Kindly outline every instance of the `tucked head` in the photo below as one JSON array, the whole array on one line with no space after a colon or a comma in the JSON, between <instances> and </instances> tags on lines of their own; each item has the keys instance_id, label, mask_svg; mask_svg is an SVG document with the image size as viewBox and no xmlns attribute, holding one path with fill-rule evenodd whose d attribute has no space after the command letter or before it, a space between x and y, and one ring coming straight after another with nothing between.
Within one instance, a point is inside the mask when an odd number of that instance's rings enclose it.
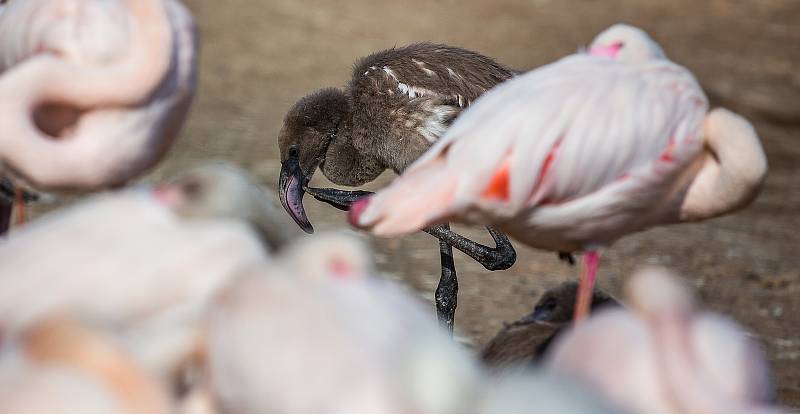
<instances>
[{"instance_id":1,"label":"tucked head","mask_svg":"<svg viewBox=\"0 0 800 414\"><path fill-rule=\"evenodd\" d=\"M661 48L647 33L640 29L635 27L623 24L616 24L597 35L591 44L589 50L590 55L610 57L625 63L637 64L656 59L665 59L666 56Z\"/></svg>"},{"instance_id":2,"label":"tucked head","mask_svg":"<svg viewBox=\"0 0 800 414\"><path fill-rule=\"evenodd\" d=\"M323 164L331 141L336 135L339 126L349 111L349 104L343 91L335 88L327 88L315 92L303 98L294 105L285 116L283 126L279 134L278 141L282 165L279 182L279 193L282 204L302 229L310 233L313 229L306 216L302 203L305 187L318 167Z\"/></svg>"},{"instance_id":3,"label":"tucked head","mask_svg":"<svg viewBox=\"0 0 800 414\"><path fill-rule=\"evenodd\" d=\"M211 218L229 218L240 219L253 225L261 234L265 242L273 249L280 247L290 240L294 232L294 228L279 208L276 200L262 189L246 172L228 163L215 162L191 169L177 175L155 190L156 198L171 208L181 217L194 219Z\"/></svg>"}]
</instances>

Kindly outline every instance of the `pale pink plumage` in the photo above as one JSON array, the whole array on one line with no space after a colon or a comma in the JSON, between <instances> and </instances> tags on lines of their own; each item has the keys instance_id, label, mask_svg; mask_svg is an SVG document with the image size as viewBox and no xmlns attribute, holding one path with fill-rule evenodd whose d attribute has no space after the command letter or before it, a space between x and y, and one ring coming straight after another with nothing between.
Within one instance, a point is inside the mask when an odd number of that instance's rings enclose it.
<instances>
[{"instance_id":1,"label":"pale pink plumage","mask_svg":"<svg viewBox=\"0 0 800 414\"><path fill-rule=\"evenodd\" d=\"M119 0L109 1L87 0L26 0L11 2L3 6L0 16L0 122L4 125L0 137L0 168L38 188L90 190L123 183L153 165L166 151L182 125L194 92L196 77L196 38L194 24L190 14L177 0Z\"/></svg>"},{"instance_id":2,"label":"pale pink plumage","mask_svg":"<svg viewBox=\"0 0 800 414\"><path fill-rule=\"evenodd\" d=\"M266 260L265 250L255 232L237 220L211 217L184 220L158 200L152 192L141 188L118 193L98 196L73 207L44 216L16 232L0 244L0 330L4 340L19 334L36 322L56 314L67 314L87 323L109 330L147 367L169 376L190 356L199 338L199 322L211 297L243 269Z\"/></svg>"},{"instance_id":3,"label":"pale pink plumage","mask_svg":"<svg viewBox=\"0 0 800 414\"><path fill-rule=\"evenodd\" d=\"M89 330L73 321L60 319L45 321L30 327L23 336L3 345L0 354L0 414L58 414L62 413L103 414L167 414L173 412L167 386L134 362L126 352L115 344L113 340L99 332Z\"/></svg>"},{"instance_id":4,"label":"pale pink plumage","mask_svg":"<svg viewBox=\"0 0 800 414\"><path fill-rule=\"evenodd\" d=\"M718 315L698 310L689 291L674 276L661 269L646 269L633 276L628 291L629 309L617 309L602 311L560 338L550 350L545 363L549 371L570 377L593 387L630 412L644 412L656 414L689 413L775 413L781 410L769 406L774 396L766 359L756 343L740 326Z\"/></svg>"},{"instance_id":5,"label":"pale pink plumage","mask_svg":"<svg viewBox=\"0 0 800 414\"><path fill-rule=\"evenodd\" d=\"M248 272L220 295L209 315L209 365L212 388L224 412L233 414L258 412L303 413L341 413L388 414L392 413L453 414L466 412L478 384L475 362L440 332L436 321L414 300L392 283L372 278L369 252L350 238L333 235L325 235L301 240L273 265Z\"/></svg>"}]
</instances>

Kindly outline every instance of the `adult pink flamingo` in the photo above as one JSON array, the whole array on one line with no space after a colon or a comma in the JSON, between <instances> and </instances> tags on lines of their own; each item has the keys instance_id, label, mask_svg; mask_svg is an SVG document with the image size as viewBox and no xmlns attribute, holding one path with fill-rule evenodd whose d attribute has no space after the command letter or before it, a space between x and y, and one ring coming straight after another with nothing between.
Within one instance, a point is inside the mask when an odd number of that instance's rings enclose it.
<instances>
[{"instance_id":1,"label":"adult pink flamingo","mask_svg":"<svg viewBox=\"0 0 800 414\"><path fill-rule=\"evenodd\" d=\"M196 81L196 34L191 14L176 0L119 0L109 1L87 0L26 0L9 2L0 9L0 151L0 172L39 189L56 190L91 190L121 184L152 166L163 156L182 125L192 99Z\"/></svg>"},{"instance_id":2,"label":"adult pink flamingo","mask_svg":"<svg viewBox=\"0 0 800 414\"><path fill-rule=\"evenodd\" d=\"M767 361L756 340L740 326L716 314L699 309L690 290L665 269L651 268L639 271L628 283L626 292L628 308L605 309L557 340L549 352L544 363L547 370L578 380L600 392L627 412L644 412L658 414L691 413L779 413L784 411L774 405L774 391Z\"/></svg>"},{"instance_id":3,"label":"adult pink flamingo","mask_svg":"<svg viewBox=\"0 0 800 414\"><path fill-rule=\"evenodd\" d=\"M597 36L587 53L578 53L503 83L477 100L453 125L441 140L386 189L352 206L350 220L356 226L370 228L375 234L388 236L410 232L430 224L451 221L491 224L531 247L567 252L584 251L584 265L576 307L575 320L586 315L598 265L599 250L625 235L657 225L707 219L742 208L755 198L767 171L767 161L756 132L744 118L721 108L707 113L707 99L690 71L668 60L659 46L643 31L627 25L615 25Z\"/></svg>"}]
</instances>

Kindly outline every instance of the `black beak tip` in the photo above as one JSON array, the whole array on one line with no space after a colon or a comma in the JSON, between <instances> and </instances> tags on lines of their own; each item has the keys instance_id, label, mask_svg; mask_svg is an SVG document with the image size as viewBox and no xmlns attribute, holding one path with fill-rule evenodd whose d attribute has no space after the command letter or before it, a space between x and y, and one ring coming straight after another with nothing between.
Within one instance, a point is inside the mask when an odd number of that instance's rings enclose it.
<instances>
[{"instance_id":1,"label":"black beak tip","mask_svg":"<svg viewBox=\"0 0 800 414\"><path fill-rule=\"evenodd\" d=\"M304 232L308 234L313 234L315 230L314 229L310 222L302 223L296 220L297 223Z\"/></svg>"}]
</instances>

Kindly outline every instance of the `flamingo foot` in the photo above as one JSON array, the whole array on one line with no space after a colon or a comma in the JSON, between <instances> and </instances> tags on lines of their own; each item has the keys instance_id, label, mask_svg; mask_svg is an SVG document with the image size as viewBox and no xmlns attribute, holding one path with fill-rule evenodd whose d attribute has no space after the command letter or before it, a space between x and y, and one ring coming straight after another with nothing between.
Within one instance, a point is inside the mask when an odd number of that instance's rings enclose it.
<instances>
[{"instance_id":1,"label":"flamingo foot","mask_svg":"<svg viewBox=\"0 0 800 414\"><path fill-rule=\"evenodd\" d=\"M576 324L582 321L589 313L591 306L592 294L599 264L599 252L592 250L583 255L583 267L576 302L573 322Z\"/></svg>"},{"instance_id":2,"label":"flamingo foot","mask_svg":"<svg viewBox=\"0 0 800 414\"><path fill-rule=\"evenodd\" d=\"M489 227L486 227L495 244L494 248L483 245L456 233L450 230L449 226L440 225L436 225L423 229L423 231L446 243L477 261L489 271L505 270L511 267L516 261L516 253L514 248L507 236Z\"/></svg>"}]
</instances>

